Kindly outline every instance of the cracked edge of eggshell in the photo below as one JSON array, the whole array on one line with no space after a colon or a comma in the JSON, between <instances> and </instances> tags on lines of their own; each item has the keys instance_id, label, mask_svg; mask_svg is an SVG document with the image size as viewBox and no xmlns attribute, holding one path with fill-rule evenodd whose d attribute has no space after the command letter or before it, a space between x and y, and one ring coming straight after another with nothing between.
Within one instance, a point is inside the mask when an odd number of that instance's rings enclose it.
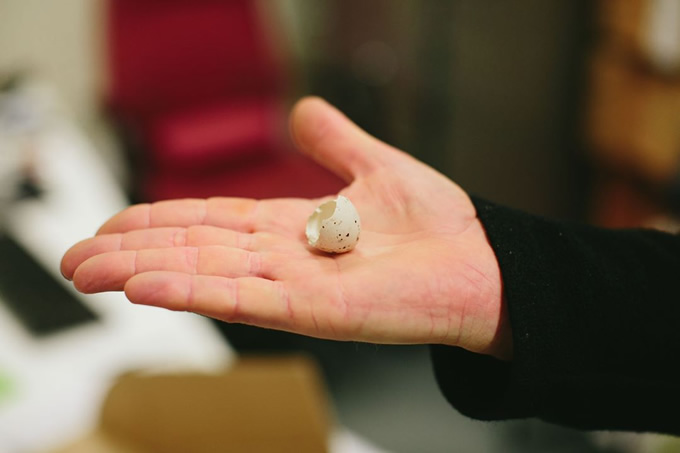
<instances>
[{"instance_id":1,"label":"cracked edge of eggshell","mask_svg":"<svg viewBox=\"0 0 680 453\"><path fill-rule=\"evenodd\" d=\"M308 219L305 231L308 242L312 247L325 252L338 254L349 252L355 248L360 236L361 226L358 212L349 198L340 195L334 199L326 201L317 207ZM325 218L320 220L315 218L323 214L324 208L331 204L335 203L333 212Z\"/></svg>"}]
</instances>

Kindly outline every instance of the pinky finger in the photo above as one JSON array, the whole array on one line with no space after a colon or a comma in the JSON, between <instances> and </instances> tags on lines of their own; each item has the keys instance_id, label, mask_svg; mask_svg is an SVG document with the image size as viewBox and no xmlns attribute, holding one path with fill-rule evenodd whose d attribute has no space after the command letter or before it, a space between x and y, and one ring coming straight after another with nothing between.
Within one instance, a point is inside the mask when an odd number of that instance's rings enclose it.
<instances>
[{"instance_id":1,"label":"pinky finger","mask_svg":"<svg viewBox=\"0 0 680 453\"><path fill-rule=\"evenodd\" d=\"M139 274L129 279L124 288L126 296L132 303L161 307L171 310L192 312L228 322L244 323L270 328L289 330L294 322L288 292L283 283L255 277L229 278L215 276L197 275L167 271L154 271Z\"/></svg>"}]
</instances>

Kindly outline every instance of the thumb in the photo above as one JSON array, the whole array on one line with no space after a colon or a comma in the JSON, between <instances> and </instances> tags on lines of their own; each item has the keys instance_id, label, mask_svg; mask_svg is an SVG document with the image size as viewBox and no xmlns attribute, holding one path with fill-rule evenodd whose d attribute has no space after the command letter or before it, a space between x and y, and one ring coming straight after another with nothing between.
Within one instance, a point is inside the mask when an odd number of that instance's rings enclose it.
<instances>
[{"instance_id":1,"label":"thumb","mask_svg":"<svg viewBox=\"0 0 680 453\"><path fill-rule=\"evenodd\" d=\"M386 163L385 153L389 153L387 146L361 129L338 110L322 99L317 97L305 97L295 105L291 114L291 130L293 138L300 150L348 182L372 171Z\"/></svg>"}]
</instances>

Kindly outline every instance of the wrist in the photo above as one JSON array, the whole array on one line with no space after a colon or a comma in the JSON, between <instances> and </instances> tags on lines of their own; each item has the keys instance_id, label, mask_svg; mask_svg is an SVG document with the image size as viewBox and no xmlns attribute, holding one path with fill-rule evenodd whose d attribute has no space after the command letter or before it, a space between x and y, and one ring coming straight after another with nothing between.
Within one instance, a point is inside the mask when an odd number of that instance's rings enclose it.
<instances>
[{"instance_id":1,"label":"wrist","mask_svg":"<svg viewBox=\"0 0 680 453\"><path fill-rule=\"evenodd\" d=\"M450 345L458 346L473 352L492 356L504 360L511 360L513 355L513 345L512 332L505 300L499 263L493 250L487 238L485 229L479 219L475 219L472 225L464 234L464 242L468 244L477 244L468 256L461 270L464 274L462 280L467 282L467 288L461 295L466 299L459 313L461 317L459 324L460 327Z\"/></svg>"}]
</instances>

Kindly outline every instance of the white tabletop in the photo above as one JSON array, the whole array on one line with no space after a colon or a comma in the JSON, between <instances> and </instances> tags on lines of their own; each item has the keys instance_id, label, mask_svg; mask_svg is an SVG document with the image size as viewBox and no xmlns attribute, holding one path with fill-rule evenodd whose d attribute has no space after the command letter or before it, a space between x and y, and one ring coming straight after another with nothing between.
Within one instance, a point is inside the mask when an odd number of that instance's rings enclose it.
<instances>
[{"instance_id":1,"label":"white tabletop","mask_svg":"<svg viewBox=\"0 0 680 453\"><path fill-rule=\"evenodd\" d=\"M0 381L4 390L0 397L0 452L45 451L78 437L93 428L102 401L116 377L127 370L165 371L170 370L221 370L232 361L233 351L207 319L191 314L133 305L120 293L106 293L89 296L77 295L84 304L97 314L100 320L41 338L32 337L0 303ZM39 199L23 201L13 205L5 212L9 231L51 273L76 295L72 285L59 276L59 263L62 255L72 244L93 234L103 221L126 206L124 196L91 145L62 112L50 111L49 121L33 140L36 168L44 193ZM54 108L49 91L38 91L36 98Z\"/></svg>"}]
</instances>

